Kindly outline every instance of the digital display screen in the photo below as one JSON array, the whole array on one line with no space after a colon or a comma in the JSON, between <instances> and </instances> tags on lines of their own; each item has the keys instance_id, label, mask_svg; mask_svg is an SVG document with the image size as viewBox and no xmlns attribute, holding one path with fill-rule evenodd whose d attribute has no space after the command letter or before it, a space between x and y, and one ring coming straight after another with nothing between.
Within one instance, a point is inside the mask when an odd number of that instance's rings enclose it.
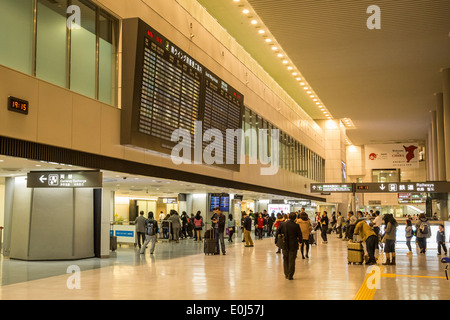
<instances>
[{"instance_id":1,"label":"digital display screen","mask_svg":"<svg viewBox=\"0 0 450 320\"><path fill-rule=\"evenodd\" d=\"M223 154L219 156L223 159L222 163L230 163L237 164L237 161L227 161L225 152L227 141L226 129L242 129L242 114L244 106L244 96L164 36L141 20L137 18L123 20L123 98L121 144L132 145L171 155L172 148L179 143L171 140L173 132L178 129L185 129L190 133L192 149L195 145L194 133L198 132L203 135L208 129L218 129L222 135ZM234 160L238 159L240 150L233 136L231 143L234 147ZM240 165L224 165L225 168L238 171ZM202 151L212 142L201 139ZM196 124L201 123L202 128L196 128ZM221 150L216 150L215 157ZM191 152L192 161L195 153Z\"/></svg>"},{"instance_id":2,"label":"digital display screen","mask_svg":"<svg viewBox=\"0 0 450 320\"><path fill-rule=\"evenodd\" d=\"M28 114L29 109L29 105L28 101L23 100L18 98L13 97L9 96L11 97L8 97L8 110L24 114Z\"/></svg>"},{"instance_id":3,"label":"digital display screen","mask_svg":"<svg viewBox=\"0 0 450 320\"><path fill-rule=\"evenodd\" d=\"M210 211L212 211L216 208L218 208L223 212L229 212L229 204L230 198L228 194L211 194L210 197Z\"/></svg>"}]
</instances>

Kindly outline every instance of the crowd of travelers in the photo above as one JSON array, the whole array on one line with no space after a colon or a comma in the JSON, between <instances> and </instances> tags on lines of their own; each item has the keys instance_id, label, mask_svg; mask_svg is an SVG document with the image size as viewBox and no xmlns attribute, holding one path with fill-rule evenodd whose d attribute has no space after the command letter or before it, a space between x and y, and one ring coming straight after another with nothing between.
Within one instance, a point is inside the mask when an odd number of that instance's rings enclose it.
<instances>
[{"instance_id":1,"label":"crowd of travelers","mask_svg":"<svg viewBox=\"0 0 450 320\"><path fill-rule=\"evenodd\" d=\"M253 239L258 240L266 238L274 238L277 248L276 254L283 253L286 279L292 279L295 268L295 261L299 249L303 259L309 259L310 245L317 245L319 234L323 245L327 245L329 235L335 233L340 240L352 242L361 242L365 244L366 264L379 264L375 255L376 250L384 254L385 258L382 264L387 265L396 265L396 259L395 252L398 223L392 214L387 213L381 216L379 211L361 212L348 212L347 217L343 217L342 212L335 212L329 217L327 211L317 212L311 220L303 207L300 211L288 213L279 212L270 214L266 211L254 213L242 211L240 227L242 232L242 241L246 247L254 247ZM137 234L137 240L141 253L145 253L148 242L152 242L150 253L154 252L158 234L164 239L178 243L182 239L190 239L201 243L204 239L204 231L208 228L200 211L190 216L184 210L180 216L176 210L172 210L165 216L161 211L158 222L153 216L153 212L149 212L146 219L142 211L135 222ZM233 215L222 213L219 208L215 208L209 222L212 232L209 236L214 238L216 242L216 248L214 254L226 254L225 235L229 243L234 242L237 225ZM408 250L408 256L412 254L411 242L414 237L419 254L425 254L427 249L427 239L431 237L431 228L427 217L423 214L406 217L405 237ZM438 256L443 252L447 255L444 227L441 223L436 236L436 241L438 245Z\"/></svg>"}]
</instances>

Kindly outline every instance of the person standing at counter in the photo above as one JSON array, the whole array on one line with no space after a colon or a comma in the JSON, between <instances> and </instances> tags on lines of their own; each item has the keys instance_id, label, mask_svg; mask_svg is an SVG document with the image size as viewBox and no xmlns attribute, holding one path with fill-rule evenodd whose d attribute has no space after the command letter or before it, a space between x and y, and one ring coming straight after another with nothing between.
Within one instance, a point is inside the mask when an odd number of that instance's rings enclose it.
<instances>
[{"instance_id":1,"label":"person standing at counter","mask_svg":"<svg viewBox=\"0 0 450 320\"><path fill-rule=\"evenodd\" d=\"M140 211L140 213L138 217L136 218L134 222L136 234L137 236L137 241L139 249L141 248L141 241L142 239L142 244L145 240L145 223L146 219L144 216L144 211Z\"/></svg>"}]
</instances>

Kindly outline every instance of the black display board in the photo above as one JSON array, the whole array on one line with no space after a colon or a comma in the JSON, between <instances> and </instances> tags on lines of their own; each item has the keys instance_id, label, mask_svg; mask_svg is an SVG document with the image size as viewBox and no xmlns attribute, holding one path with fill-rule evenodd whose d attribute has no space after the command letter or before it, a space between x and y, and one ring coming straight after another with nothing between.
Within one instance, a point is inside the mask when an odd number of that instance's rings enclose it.
<instances>
[{"instance_id":1,"label":"black display board","mask_svg":"<svg viewBox=\"0 0 450 320\"><path fill-rule=\"evenodd\" d=\"M243 95L221 79L161 34L138 18L123 20L123 68L121 138L121 144L136 146L171 155L172 148L179 142L171 142L172 133L177 129L187 129L191 134L192 161L194 157L194 135L196 131L195 122L201 120L202 128L202 138L205 131L209 129L219 129L223 136L223 160L225 164L226 134L226 129L242 129ZM240 149L233 137L235 160L239 157ZM231 170L239 170L236 160L234 165L223 165ZM202 150L210 143L202 142Z\"/></svg>"}]
</instances>

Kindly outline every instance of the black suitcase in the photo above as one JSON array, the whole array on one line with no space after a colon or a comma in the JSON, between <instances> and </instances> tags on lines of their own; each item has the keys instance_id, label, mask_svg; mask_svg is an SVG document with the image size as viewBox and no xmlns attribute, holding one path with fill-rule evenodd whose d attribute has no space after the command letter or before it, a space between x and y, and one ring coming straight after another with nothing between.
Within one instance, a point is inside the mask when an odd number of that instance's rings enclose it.
<instances>
[{"instance_id":1,"label":"black suitcase","mask_svg":"<svg viewBox=\"0 0 450 320\"><path fill-rule=\"evenodd\" d=\"M117 237L115 236L110 236L110 250L112 251L116 251L117 249Z\"/></svg>"},{"instance_id":2,"label":"black suitcase","mask_svg":"<svg viewBox=\"0 0 450 320\"><path fill-rule=\"evenodd\" d=\"M204 235L204 251L205 255L214 254L215 254L216 250L216 242L214 234L214 229L210 229L206 231Z\"/></svg>"},{"instance_id":3,"label":"black suitcase","mask_svg":"<svg viewBox=\"0 0 450 320\"><path fill-rule=\"evenodd\" d=\"M216 240L214 239L204 239L204 251L205 255L214 254L215 254L216 250Z\"/></svg>"}]
</instances>

